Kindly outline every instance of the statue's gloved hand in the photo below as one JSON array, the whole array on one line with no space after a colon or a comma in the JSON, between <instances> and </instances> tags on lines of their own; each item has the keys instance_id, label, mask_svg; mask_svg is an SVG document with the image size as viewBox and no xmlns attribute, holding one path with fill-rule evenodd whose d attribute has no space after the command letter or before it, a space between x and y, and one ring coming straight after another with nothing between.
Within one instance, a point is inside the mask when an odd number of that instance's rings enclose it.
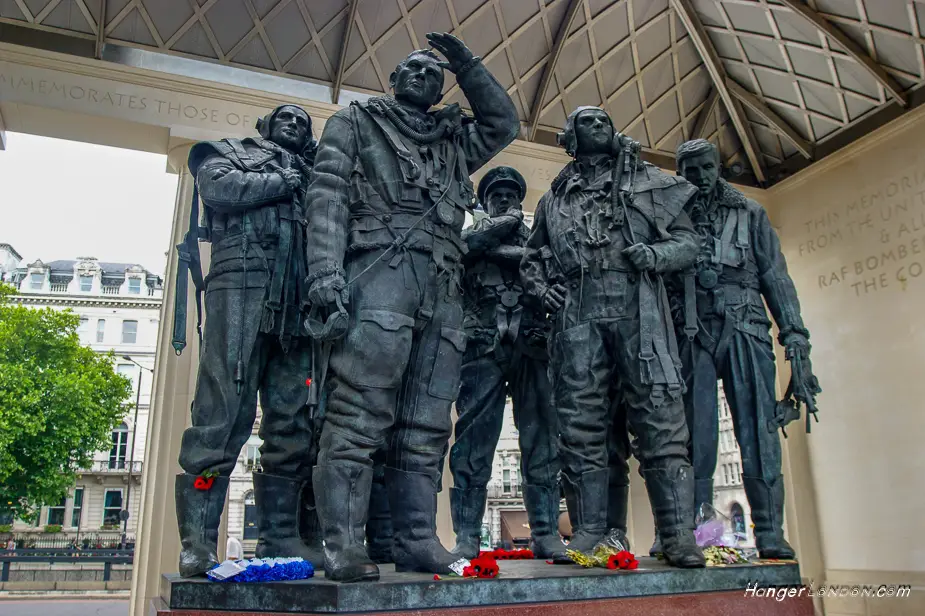
<instances>
[{"instance_id":1,"label":"statue's gloved hand","mask_svg":"<svg viewBox=\"0 0 925 616\"><path fill-rule=\"evenodd\" d=\"M277 172L283 178L290 190L295 191L302 187L302 174L298 171L294 169L284 168L280 168Z\"/></svg>"},{"instance_id":2,"label":"statue's gloved hand","mask_svg":"<svg viewBox=\"0 0 925 616\"><path fill-rule=\"evenodd\" d=\"M524 219L524 215L522 209L518 206L512 206L502 214L504 215L515 218L518 222L522 222Z\"/></svg>"},{"instance_id":3,"label":"statue's gloved hand","mask_svg":"<svg viewBox=\"0 0 925 616\"><path fill-rule=\"evenodd\" d=\"M558 312L564 304L567 292L566 288L562 285L557 283L547 288L542 297L543 305L547 313L553 314Z\"/></svg>"},{"instance_id":4,"label":"statue's gloved hand","mask_svg":"<svg viewBox=\"0 0 925 616\"><path fill-rule=\"evenodd\" d=\"M785 348L785 356L787 360L791 360L795 357L805 360L809 358L810 344L807 337L803 333L796 331L792 331L785 334L781 340L782 344Z\"/></svg>"},{"instance_id":5,"label":"statue's gloved hand","mask_svg":"<svg viewBox=\"0 0 925 616\"><path fill-rule=\"evenodd\" d=\"M442 68L449 70L455 74L462 68L468 64L474 58L474 54L469 49L459 38L447 33L438 33L434 32L426 35L429 45L446 57L447 61L438 63Z\"/></svg>"},{"instance_id":6,"label":"statue's gloved hand","mask_svg":"<svg viewBox=\"0 0 925 616\"><path fill-rule=\"evenodd\" d=\"M656 261L656 256L654 251L651 247L641 243L637 243L623 250L622 254L628 258L637 270L642 271L650 271L655 269Z\"/></svg>"},{"instance_id":7,"label":"statue's gloved hand","mask_svg":"<svg viewBox=\"0 0 925 616\"><path fill-rule=\"evenodd\" d=\"M311 283L307 295L308 302L313 306L321 308L327 308L327 314L332 314L338 311L338 298L343 306L349 302L349 294L345 280L340 273L326 275L315 280Z\"/></svg>"}]
</instances>

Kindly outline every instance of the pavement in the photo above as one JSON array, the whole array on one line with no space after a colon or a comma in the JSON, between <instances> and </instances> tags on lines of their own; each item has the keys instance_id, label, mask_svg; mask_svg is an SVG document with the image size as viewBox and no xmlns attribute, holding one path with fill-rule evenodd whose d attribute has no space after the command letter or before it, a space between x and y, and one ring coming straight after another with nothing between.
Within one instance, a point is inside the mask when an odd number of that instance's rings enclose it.
<instances>
[{"instance_id":1,"label":"pavement","mask_svg":"<svg viewBox=\"0 0 925 616\"><path fill-rule=\"evenodd\" d=\"M0 616L127 616L129 611L129 601L125 599L104 600L100 599L39 599L11 600L0 600Z\"/></svg>"}]
</instances>

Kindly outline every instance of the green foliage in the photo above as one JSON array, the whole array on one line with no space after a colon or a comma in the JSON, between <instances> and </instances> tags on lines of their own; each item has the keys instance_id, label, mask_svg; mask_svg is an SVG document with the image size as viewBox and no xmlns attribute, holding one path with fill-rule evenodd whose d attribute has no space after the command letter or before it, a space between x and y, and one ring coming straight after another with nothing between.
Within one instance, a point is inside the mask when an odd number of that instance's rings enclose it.
<instances>
[{"instance_id":1,"label":"green foliage","mask_svg":"<svg viewBox=\"0 0 925 616\"><path fill-rule=\"evenodd\" d=\"M44 527L44 533L55 534L61 532L62 526L58 524L49 524Z\"/></svg>"},{"instance_id":2,"label":"green foliage","mask_svg":"<svg viewBox=\"0 0 925 616\"><path fill-rule=\"evenodd\" d=\"M3 524L1 525L0 526L0 534L10 533L12 530L12 525L10 524Z\"/></svg>"},{"instance_id":3,"label":"green foliage","mask_svg":"<svg viewBox=\"0 0 925 616\"><path fill-rule=\"evenodd\" d=\"M131 382L115 372L113 355L101 355L80 344L76 331L80 318L71 311L26 308L9 302L13 289L0 283L0 510L22 519L33 517L40 505L60 502L68 487L74 483L76 471L90 464L94 452L111 448L111 429L120 423L127 409L123 402L131 395Z\"/></svg>"}]
</instances>

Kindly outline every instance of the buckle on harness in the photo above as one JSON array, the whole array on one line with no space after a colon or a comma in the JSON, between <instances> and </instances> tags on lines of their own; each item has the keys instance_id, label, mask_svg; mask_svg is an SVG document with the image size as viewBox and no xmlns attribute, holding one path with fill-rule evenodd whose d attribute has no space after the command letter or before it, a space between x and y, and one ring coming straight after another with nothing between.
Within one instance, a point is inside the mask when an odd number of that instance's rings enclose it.
<instances>
[{"instance_id":1,"label":"buckle on harness","mask_svg":"<svg viewBox=\"0 0 925 616\"><path fill-rule=\"evenodd\" d=\"M654 374L651 365L657 357L653 352L646 353L640 352L639 356L641 373L641 377L643 384L652 384L654 381Z\"/></svg>"}]
</instances>

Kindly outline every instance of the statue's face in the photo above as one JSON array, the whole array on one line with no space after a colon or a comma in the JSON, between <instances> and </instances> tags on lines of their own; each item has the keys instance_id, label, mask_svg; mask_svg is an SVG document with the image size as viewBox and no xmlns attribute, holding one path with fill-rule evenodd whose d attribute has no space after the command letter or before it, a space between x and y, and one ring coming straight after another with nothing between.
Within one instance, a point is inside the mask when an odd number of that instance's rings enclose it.
<instances>
[{"instance_id":1,"label":"statue's face","mask_svg":"<svg viewBox=\"0 0 925 616\"><path fill-rule=\"evenodd\" d=\"M714 189L720 173L720 169L715 151L710 151L698 155L685 158L681 163L680 167L681 175L691 183L698 188L701 196L708 196Z\"/></svg>"},{"instance_id":2,"label":"statue's face","mask_svg":"<svg viewBox=\"0 0 925 616\"><path fill-rule=\"evenodd\" d=\"M512 207L516 207L519 209L521 205L519 189L514 183L503 182L498 182L491 186L486 196L487 203L485 205L490 216L495 217L503 214Z\"/></svg>"},{"instance_id":3,"label":"statue's face","mask_svg":"<svg viewBox=\"0 0 925 616\"><path fill-rule=\"evenodd\" d=\"M415 107L426 109L439 100L444 82L443 71L435 59L423 54L414 54L401 63L391 75L390 82L395 98L400 101L409 103Z\"/></svg>"},{"instance_id":4,"label":"statue's face","mask_svg":"<svg viewBox=\"0 0 925 616\"><path fill-rule=\"evenodd\" d=\"M309 120L307 114L301 109L290 106L285 106L274 115L270 128L270 140L279 145L293 152L299 152L304 148L309 130Z\"/></svg>"},{"instance_id":5,"label":"statue's face","mask_svg":"<svg viewBox=\"0 0 925 616\"><path fill-rule=\"evenodd\" d=\"M574 126L577 142L577 155L585 155L611 153L614 136L614 130L609 117L604 111L591 109L580 113L576 119Z\"/></svg>"}]
</instances>

